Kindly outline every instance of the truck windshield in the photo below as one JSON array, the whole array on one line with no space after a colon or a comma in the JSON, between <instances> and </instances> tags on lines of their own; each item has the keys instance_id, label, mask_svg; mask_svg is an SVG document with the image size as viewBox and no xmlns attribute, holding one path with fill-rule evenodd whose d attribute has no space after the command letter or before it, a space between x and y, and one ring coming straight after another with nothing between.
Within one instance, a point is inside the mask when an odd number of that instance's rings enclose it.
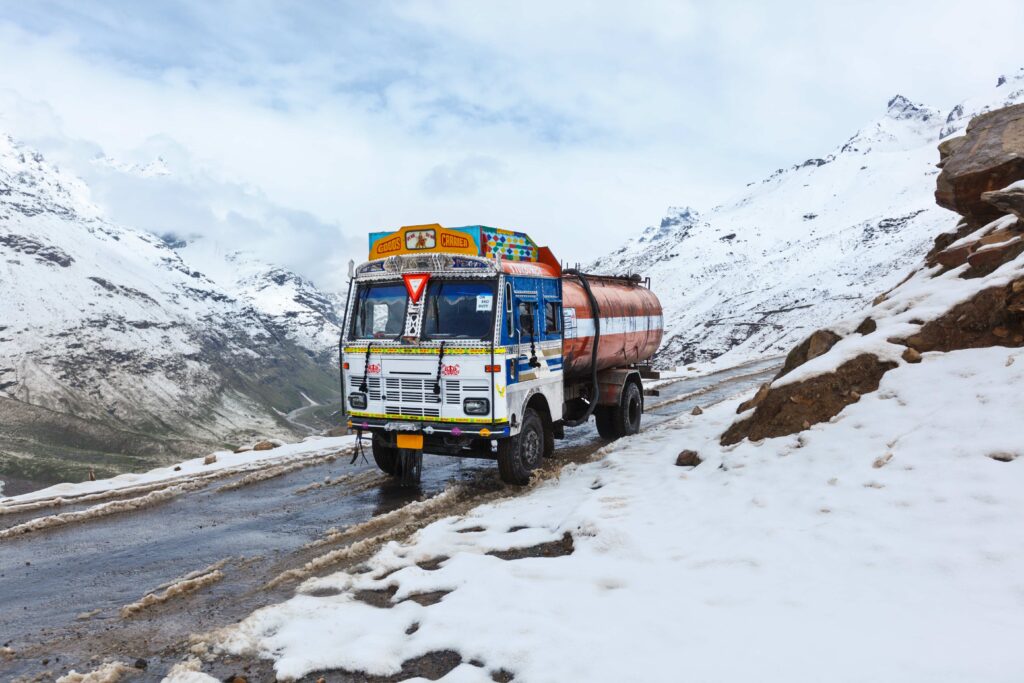
<instances>
[{"instance_id":1,"label":"truck windshield","mask_svg":"<svg viewBox=\"0 0 1024 683\"><path fill-rule=\"evenodd\" d=\"M474 281L431 281L428 286L424 309L423 338L432 339L462 339L485 340L491 338L493 322L495 283L491 281L484 282Z\"/></svg>"},{"instance_id":2,"label":"truck windshield","mask_svg":"<svg viewBox=\"0 0 1024 683\"><path fill-rule=\"evenodd\" d=\"M403 331L407 300L407 293L404 284L373 284L359 287L354 308L352 335L353 339L366 339L397 338Z\"/></svg>"}]
</instances>

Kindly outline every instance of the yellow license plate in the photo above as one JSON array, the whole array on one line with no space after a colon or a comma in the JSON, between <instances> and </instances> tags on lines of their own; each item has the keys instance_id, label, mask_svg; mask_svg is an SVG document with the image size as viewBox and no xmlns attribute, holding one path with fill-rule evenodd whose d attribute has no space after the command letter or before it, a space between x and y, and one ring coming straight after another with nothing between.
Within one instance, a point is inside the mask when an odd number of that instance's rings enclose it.
<instances>
[{"instance_id":1,"label":"yellow license plate","mask_svg":"<svg viewBox=\"0 0 1024 683\"><path fill-rule=\"evenodd\" d=\"M399 433L397 436L397 447L401 449L409 449L422 450L424 441L423 434L419 433Z\"/></svg>"}]
</instances>

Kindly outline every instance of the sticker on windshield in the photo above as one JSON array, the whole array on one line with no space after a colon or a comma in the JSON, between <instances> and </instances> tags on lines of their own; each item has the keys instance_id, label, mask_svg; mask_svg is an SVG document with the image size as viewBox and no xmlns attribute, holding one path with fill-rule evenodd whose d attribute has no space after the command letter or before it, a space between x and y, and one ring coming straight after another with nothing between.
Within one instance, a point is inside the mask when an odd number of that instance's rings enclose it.
<instances>
[{"instance_id":1,"label":"sticker on windshield","mask_svg":"<svg viewBox=\"0 0 1024 683\"><path fill-rule=\"evenodd\" d=\"M489 294L481 294L476 296L476 312L490 312L493 307L493 295Z\"/></svg>"}]
</instances>

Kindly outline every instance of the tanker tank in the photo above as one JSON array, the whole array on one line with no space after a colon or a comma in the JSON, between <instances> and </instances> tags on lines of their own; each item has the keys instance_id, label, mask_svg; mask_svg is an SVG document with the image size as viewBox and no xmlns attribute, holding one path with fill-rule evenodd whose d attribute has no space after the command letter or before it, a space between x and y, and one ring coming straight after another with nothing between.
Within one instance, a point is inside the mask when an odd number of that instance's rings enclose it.
<instances>
[{"instance_id":1,"label":"tanker tank","mask_svg":"<svg viewBox=\"0 0 1024 683\"><path fill-rule=\"evenodd\" d=\"M663 313L659 298L636 278L602 276L567 272L562 275L563 295L563 309L565 313L564 372L566 379L580 379L589 377L592 372L592 361L595 332L594 307L583 283L584 277L597 304L600 323L596 362L597 370L628 366L649 360L659 348L663 334Z\"/></svg>"}]
</instances>

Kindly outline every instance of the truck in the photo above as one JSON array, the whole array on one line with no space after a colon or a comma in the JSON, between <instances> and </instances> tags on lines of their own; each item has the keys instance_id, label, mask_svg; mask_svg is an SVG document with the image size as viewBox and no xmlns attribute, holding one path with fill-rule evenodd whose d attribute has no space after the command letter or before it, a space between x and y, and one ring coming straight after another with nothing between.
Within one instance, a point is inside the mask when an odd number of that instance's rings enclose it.
<instances>
[{"instance_id":1,"label":"truck","mask_svg":"<svg viewBox=\"0 0 1024 683\"><path fill-rule=\"evenodd\" d=\"M555 440L565 437L565 428L585 424L593 415L600 436L610 440L639 432L644 404L643 379L663 337L663 310L657 297L638 275L602 276L563 267L547 247L540 247L525 233L479 225L451 228L431 223L369 234L369 259L357 267L350 262L346 312L339 344L340 380L345 422L351 431L372 437L372 456L380 470L409 486L419 483L424 453L494 459L504 483L524 485L546 457L553 457Z\"/></svg>"}]
</instances>

